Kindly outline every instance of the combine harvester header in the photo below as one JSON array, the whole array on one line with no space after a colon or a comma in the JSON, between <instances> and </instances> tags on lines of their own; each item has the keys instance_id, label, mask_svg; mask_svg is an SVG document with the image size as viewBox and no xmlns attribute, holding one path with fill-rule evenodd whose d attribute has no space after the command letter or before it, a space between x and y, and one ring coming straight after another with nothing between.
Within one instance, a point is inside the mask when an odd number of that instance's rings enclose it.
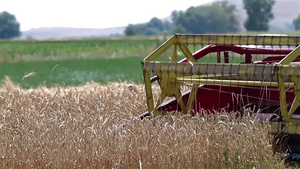
<instances>
[{"instance_id":1,"label":"combine harvester header","mask_svg":"<svg viewBox=\"0 0 300 169\"><path fill-rule=\"evenodd\" d=\"M300 151L300 65L300 36L274 35L197 35L175 34L144 59L142 62L148 109L148 112L140 117L168 114L177 111L194 115L197 113L207 112L212 113L224 110L229 113L234 112L238 112L242 115L244 109L249 107L256 110L260 119L264 121L272 121L272 133L284 133L289 136L287 142L289 150L288 154L293 158L297 158ZM160 92L158 98L154 98L152 84L157 81L160 87Z\"/></svg>"}]
</instances>

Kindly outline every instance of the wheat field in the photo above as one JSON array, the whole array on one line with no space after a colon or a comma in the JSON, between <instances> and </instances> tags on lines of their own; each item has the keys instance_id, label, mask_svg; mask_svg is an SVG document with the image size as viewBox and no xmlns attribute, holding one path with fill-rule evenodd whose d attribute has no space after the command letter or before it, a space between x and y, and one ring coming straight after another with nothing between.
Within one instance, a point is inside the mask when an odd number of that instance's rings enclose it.
<instances>
[{"instance_id":1,"label":"wheat field","mask_svg":"<svg viewBox=\"0 0 300 169\"><path fill-rule=\"evenodd\" d=\"M284 164L277 154L272 152L271 137L267 132L269 126L258 121L253 117L249 116L239 119L232 120L225 114L201 117L177 116L168 116L139 120L137 116L147 110L143 85L136 85L128 87L128 83L109 83L105 85L93 83L75 87L56 87L52 88L40 87L33 89L23 89L13 83L9 80L5 80L0 87L0 134L0 168L118 168L283 168Z\"/></svg>"}]
</instances>

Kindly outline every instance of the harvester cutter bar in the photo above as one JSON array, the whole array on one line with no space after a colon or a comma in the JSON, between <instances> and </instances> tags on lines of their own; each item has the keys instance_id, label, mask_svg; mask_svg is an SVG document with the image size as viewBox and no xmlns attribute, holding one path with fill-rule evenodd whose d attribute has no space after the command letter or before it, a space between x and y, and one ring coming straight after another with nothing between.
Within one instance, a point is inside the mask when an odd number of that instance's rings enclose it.
<instances>
[{"instance_id":1,"label":"harvester cutter bar","mask_svg":"<svg viewBox=\"0 0 300 169\"><path fill-rule=\"evenodd\" d=\"M257 77L272 76L298 76L300 71L300 65L292 65L270 64L243 64L221 63L197 63L183 62L185 63L170 62L166 63L153 61L145 61L143 64L143 70L147 71L156 72L164 72L180 74L185 75L230 75L250 76L252 75Z\"/></svg>"}]
</instances>

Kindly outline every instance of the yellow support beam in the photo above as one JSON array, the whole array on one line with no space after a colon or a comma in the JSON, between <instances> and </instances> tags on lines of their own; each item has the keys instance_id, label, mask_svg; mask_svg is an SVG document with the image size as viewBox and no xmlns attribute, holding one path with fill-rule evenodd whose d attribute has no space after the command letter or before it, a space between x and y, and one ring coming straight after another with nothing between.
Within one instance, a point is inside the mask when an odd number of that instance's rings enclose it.
<instances>
[{"instance_id":1,"label":"yellow support beam","mask_svg":"<svg viewBox=\"0 0 300 169\"><path fill-rule=\"evenodd\" d=\"M271 128L269 132L272 133L283 133L281 132L288 134L298 134L299 136L300 132L300 125L299 121L297 124L297 122L293 123L287 123L283 122L285 123L279 122L272 122L270 123L271 127Z\"/></svg>"},{"instance_id":2,"label":"yellow support beam","mask_svg":"<svg viewBox=\"0 0 300 169\"><path fill-rule=\"evenodd\" d=\"M173 45L176 43L176 36L174 36L172 37L161 45L155 50L147 56L144 60L145 61L154 61L163 53Z\"/></svg>"},{"instance_id":3,"label":"yellow support beam","mask_svg":"<svg viewBox=\"0 0 300 169\"><path fill-rule=\"evenodd\" d=\"M158 111L157 109L159 105L163 102L167 95L165 91L162 91L160 96L157 101L156 104L154 111L151 111L151 115L155 115L154 116L158 115L162 115L162 112Z\"/></svg>"},{"instance_id":4,"label":"yellow support beam","mask_svg":"<svg viewBox=\"0 0 300 169\"><path fill-rule=\"evenodd\" d=\"M195 102L196 94L198 90L199 86L198 84L193 84L193 86L190 93L187 104L186 108L187 112L185 113L192 113L190 112L193 108L194 102Z\"/></svg>"},{"instance_id":5,"label":"yellow support beam","mask_svg":"<svg viewBox=\"0 0 300 169\"><path fill-rule=\"evenodd\" d=\"M179 44L179 46L181 50L187 59L188 61L196 63L194 62L198 62L197 61L189 50L187 46L184 44Z\"/></svg>"},{"instance_id":6,"label":"yellow support beam","mask_svg":"<svg viewBox=\"0 0 300 169\"><path fill-rule=\"evenodd\" d=\"M278 85L280 100L280 108L283 121L287 121L291 119L290 118L288 114L288 109L286 99L286 88L284 82L285 84L283 76L279 75L278 76Z\"/></svg>"},{"instance_id":7,"label":"yellow support beam","mask_svg":"<svg viewBox=\"0 0 300 169\"><path fill-rule=\"evenodd\" d=\"M172 81L179 82L189 82L195 84L207 84L230 85L247 86L265 86L274 87L278 87L278 83L277 82L257 81L236 80L231 80L213 79L194 79L186 77L178 77ZM287 82L283 84L286 87L292 87L295 85L292 83Z\"/></svg>"},{"instance_id":8,"label":"yellow support beam","mask_svg":"<svg viewBox=\"0 0 300 169\"><path fill-rule=\"evenodd\" d=\"M174 45L173 52L171 60L173 62L177 62L177 45Z\"/></svg>"},{"instance_id":9,"label":"yellow support beam","mask_svg":"<svg viewBox=\"0 0 300 169\"><path fill-rule=\"evenodd\" d=\"M288 108L286 100L286 92L285 94L286 87L284 84L284 79L283 75L282 75L284 71L282 66L281 67L279 66L278 69L278 78L277 76L278 82L278 86L280 97L280 105L282 117L284 122L299 122L300 120L300 119L296 119L290 118L299 106L300 104L300 98L299 88L300 90L299 78L297 74L290 75L291 79L293 82L294 83L295 97L289 111ZM287 66L288 65L300 55L300 46L297 46L297 47L279 62L278 65L281 65ZM295 66L295 68L298 68L299 69L299 66ZM298 75L299 73L300 72L298 70Z\"/></svg>"},{"instance_id":10,"label":"yellow support beam","mask_svg":"<svg viewBox=\"0 0 300 169\"><path fill-rule=\"evenodd\" d=\"M300 45L298 46L296 47L298 48L296 48L285 57L277 64L287 65L289 64L299 56L300 56Z\"/></svg>"},{"instance_id":11,"label":"yellow support beam","mask_svg":"<svg viewBox=\"0 0 300 169\"><path fill-rule=\"evenodd\" d=\"M154 104L152 92L151 81L150 72L148 71L144 71L144 79L146 94L147 104L149 113L151 113L154 109Z\"/></svg>"},{"instance_id":12,"label":"yellow support beam","mask_svg":"<svg viewBox=\"0 0 300 169\"><path fill-rule=\"evenodd\" d=\"M291 77L292 80L294 84L294 89L295 97L288 113L289 116L293 116L292 115L296 110L299 107L300 103L300 88L299 77Z\"/></svg>"},{"instance_id":13,"label":"yellow support beam","mask_svg":"<svg viewBox=\"0 0 300 169\"><path fill-rule=\"evenodd\" d=\"M266 45L287 46L296 46L300 45L300 37L298 36L288 36L262 35L226 35L228 34L220 35L210 35L206 34L202 35L194 35L180 34L176 34L177 39L177 43L186 44L198 44L207 45L211 44L222 45Z\"/></svg>"},{"instance_id":14,"label":"yellow support beam","mask_svg":"<svg viewBox=\"0 0 300 169\"><path fill-rule=\"evenodd\" d=\"M299 76L300 67L296 65L281 65L275 64L277 65L271 64L248 64L214 63L194 63L192 64L187 62L183 63L173 62L166 62L168 63L161 62L145 61L143 66L143 70L149 71L162 72L169 72L180 73L190 75L199 75L203 74L208 75L212 74L215 75L231 75L235 74L239 75L264 76L268 76L268 77L280 75L286 77L295 76ZM278 71L280 68L280 74Z\"/></svg>"}]
</instances>

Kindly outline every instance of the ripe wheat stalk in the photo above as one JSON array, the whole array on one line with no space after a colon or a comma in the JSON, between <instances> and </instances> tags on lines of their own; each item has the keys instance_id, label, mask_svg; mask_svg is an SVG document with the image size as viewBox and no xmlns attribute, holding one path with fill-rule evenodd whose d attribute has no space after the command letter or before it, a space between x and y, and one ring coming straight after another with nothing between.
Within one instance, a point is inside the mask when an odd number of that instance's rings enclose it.
<instances>
[{"instance_id":1,"label":"ripe wheat stalk","mask_svg":"<svg viewBox=\"0 0 300 169\"><path fill-rule=\"evenodd\" d=\"M23 76L22 79L23 80L24 80L30 77L35 76L37 72L33 72L35 71L28 73Z\"/></svg>"},{"instance_id":2,"label":"ripe wheat stalk","mask_svg":"<svg viewBox=\"0 0 300 169\"><path fill-rule=\"evenodd\" d=\"M110 83L106 85L92 83L77 87L59 87L51 88L41 87L31 90L25 90L7 80L0 89L0 143L0 168L140 168L255 168L283 168L283 163L273 151L270 142L271 136L267 134L268 125L264 125L257 121L254 117L248 116L241 119L232 120L225 114L208 117L196 116L192 117L168 116L142 120L135 119L138 115L146 111L146 103L143 85L131 84L129 89L127 83Z\"/></svg>"}]
</instances>

